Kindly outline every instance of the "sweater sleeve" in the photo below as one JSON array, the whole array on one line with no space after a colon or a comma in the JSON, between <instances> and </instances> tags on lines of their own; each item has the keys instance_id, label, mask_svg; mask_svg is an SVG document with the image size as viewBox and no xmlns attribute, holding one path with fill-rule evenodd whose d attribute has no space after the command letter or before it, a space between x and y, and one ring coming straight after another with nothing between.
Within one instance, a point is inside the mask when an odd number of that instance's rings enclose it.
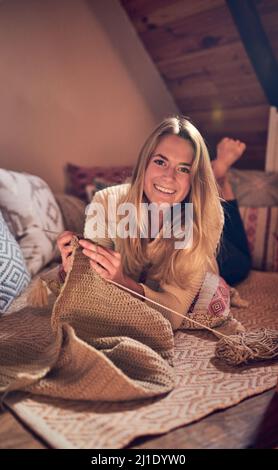
<instances>
[{"instance_id":1,"label":"sweater sleeve","mask_svg":"<svg viewBox=\"0 0 278 470\"><path fill-rule=\"evenodd\" d=\"M130 184L126 183L109 187L99 191L95 194L91 202L86 209L86 218L84 230L84 237L106 248L115 249L116 241L117 237L115 231L116 231L117 219L116 213L118 205L129 190Z\"/></svg>"},{"instance_id":2,"label":"sweater sleeve","mask_svg":"<svg viewBox=\"0 0 278 470\"><path fill-rule=\"evenodd\" d=\"M174 331L179 328L193 301L196 295L200 289L204 279L205 273L203 272L198 272L190 282L190 287L186 288L182 288L174 284L161 284L161 291L156 291L147 286L146 284L140 283L144 290L144 295L149 299L162 305L163 306L175 311L175 313L146 300L147 305L158 310L170 322Z\"/></svg>"}]
</instances>

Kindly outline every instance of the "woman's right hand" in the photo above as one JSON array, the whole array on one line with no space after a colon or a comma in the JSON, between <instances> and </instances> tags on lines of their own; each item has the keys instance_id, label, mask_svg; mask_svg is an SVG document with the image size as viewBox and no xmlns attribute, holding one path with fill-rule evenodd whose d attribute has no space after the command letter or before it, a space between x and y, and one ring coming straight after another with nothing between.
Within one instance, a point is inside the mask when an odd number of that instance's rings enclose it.
<instances>
[{"instance_id":1,"label":"woman's right hand","mask_svg":"<svg viewBox=\"0 0 278 470\"><path fill-rule=\"evenodd\" d=\"M62 257L62 263L64 271L67 273L71 263L71 255L73 250L73 246L70 245L70 243L75 234L73 232L69 231L64 231L58 236L57 241L57 245Z\"/></svg>"}]
</instances>

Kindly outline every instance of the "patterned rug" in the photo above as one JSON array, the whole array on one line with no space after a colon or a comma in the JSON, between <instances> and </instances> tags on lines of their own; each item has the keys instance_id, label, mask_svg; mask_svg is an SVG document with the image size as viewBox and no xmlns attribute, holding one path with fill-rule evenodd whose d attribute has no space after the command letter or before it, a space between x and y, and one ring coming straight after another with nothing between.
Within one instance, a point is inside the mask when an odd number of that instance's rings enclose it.
<instances>
[{"instance_id":1,"label":"patterned rug","mask_svg":"<svg viewBox=\"0 0 278 470\"><path fill-rule=\"evenodd\" d=\"M4 401L24 423L54 448L101 449L126 447L135 437L164 433L202 418L216 410L224 409L238 403L246 398L263 392L275 386L277 382L278 370L278 362L272 361L237 367L232 367L224 364L214 358L215 338L209 332L195 331L178 331L175 336L175 366L177 378L177 386L172 392L161 398L148 399L140 402L108 403L71 401L26 395L18 392ZM278 307L277 288L278 274L253 271L247 280L242 283L238 289L242 297L250 301L250 307L246 309L232 308L234 316L249 329L260 327L278 328Z\"/></svg>"}]
</instances>

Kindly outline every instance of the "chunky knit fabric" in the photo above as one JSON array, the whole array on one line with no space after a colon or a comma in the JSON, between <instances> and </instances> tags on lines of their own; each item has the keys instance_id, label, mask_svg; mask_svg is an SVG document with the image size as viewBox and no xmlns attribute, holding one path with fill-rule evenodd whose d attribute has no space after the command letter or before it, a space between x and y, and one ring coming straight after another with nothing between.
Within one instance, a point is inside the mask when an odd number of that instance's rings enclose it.
<instances>
[{"instance_id":1,"label":"chunky knit fabric","mask_svg":"<svg viewBox=\"0 0 278 470\"><path fill-rule=\"evenodd\" d=\"M57 269L48 272L43 277L51 291L58 296L51 314L51 307L33 309L27 305L19 312L1 319L0 366L0 392L19 389L25 389L37 394L70 399L100 401L118 401L140 399L163 394L171 390L175 384L173 365L173 332L169 321L160 313L116 286L104 280L91 269L87 258L78 250L74 255L73 267L62 286L57 279ZM218 276L207 272L204 283L188 314L190 320L184 319L181 329L197 328L192 319L208 326L217 326L216 334L224 326L223 334L234 334L241 325L232 318L229 306L230 302L229 289ZM238 299L233 291L231 303L240 306Z\"/></svg>"},{"instance_id":2,"label":"chunky knit fabric","mask_svg":"<svg viewBox=\"0 0 278 470\"><path fill-rule=\"evenodd\" d=\"M25 317L22 326L22 337L16 345L12 341L13 332L9 328L9 321L2 323L1 327L0 392L24 388L38 394L68 399L114 401L132 400L156 396L168 392L175 387L173 364L174 344L173 333L170 323L155 310L131 295L104 280L91 269L87 258L77 249L71 271L68 275L52 311L51 322L42 317L41 330L41 342L33 342L32 324Z\"/></svg>"}]
</instances>

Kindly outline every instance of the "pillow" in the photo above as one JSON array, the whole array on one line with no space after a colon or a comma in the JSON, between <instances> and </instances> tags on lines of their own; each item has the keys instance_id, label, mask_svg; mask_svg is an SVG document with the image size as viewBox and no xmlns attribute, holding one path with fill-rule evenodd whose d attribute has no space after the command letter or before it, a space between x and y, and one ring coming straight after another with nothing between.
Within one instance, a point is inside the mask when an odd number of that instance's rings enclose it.
<instances>
[{"instance_id":1,"label":"pillow","mask_svg":"<svg viewBox=\"0 0 278 470\"><path fill-rule=\"evenodd\" d=\"M30 281L30 275L27 270L20 248L18 244L10 232L6 223L5 222L1 212L0 213L0 314L6 311L14 299L26 288Z\"/></svg>"},{"instance_id":2,"label":"pillow","mask_svg":"<svg viewBox=\"0 0 278 470\"><path fill-rule=\"evenodd\" d=\"M63 231L64 227L61 213L53 194L48 186L41 178L25 173L21 173L0 169L0 209L7 224L11 232L19 244L29 272L33 276L50 261L53 259L57 252L56 243L57 234ZM50 233L44 232L45 228L56 233Z\"/></svg>"},{"instance_id":3,"label":"pillow","mask_svg":"<svg viewBox=\"0 0 278 470\"><path fill-rule=\"evenodd\" d=\"M108 179L111 183L116 184L120 184L124 182L130 175L131 177L133 167L129 166L124 166L104 167L100 166L92 167L84 167L71 164L68 164L66 168L66 192L87 201L86 190L86 186L94 183L93 182L94 178L103 178Z\"/></svg>"},{"instance_id":4,"label":"pillow","mask_svg":"<svg viewBox=\"0 0 278 470\"><path fill-rule=\"evenodd\" d=\"M85 221L85 212L86 206L85 202L78 198L74 196L66 194L55 194L56 200L60 208L62 215L65 229L79 234L83 234Z\"/></svg>"},{"instance_id":5,"label":"pillow","mask_svg":"<svg viewBox=\"0 0 278 470\"><path fill-rule=\"evenodd\" d=\"M250 251L252 258L252 267L258 270L265 271L278 271L278 206L274 207L239 207L240 213L242 218L248 241Z\"/></svg>"},{"instance_id":6,"label":"pillow","mask_svg":"<svg viewBox=\"0 0 278 470\"><path fill-rule=\"evenodd\" d=\"M92 184L86 185L85 189L87 202L90 203L92 199L96 192L106 188L112 186L119 184L120 183L116 183L110 179L105 177L101 178L94 178Z\"/></svg>"},{"instance_id":7,"label":"pillow","mask_svg":"<svg viewBox=\"0 0 278 470\"><path fill-rule=\"evenodd\" d=\"M213 328L219 326L230 317L230 288L222 277L216 274L209 272L207 272L200 290L195 297L187 313L187 316L205 325ZM203 329L186 319L184 319L179 329Z\"/></svg>"},{"instance_id":8,"label":"pillow","mask_svg":"<svg viewBox=\"0 0 278 470\"><path fill-rule=\"evenodd\" d=\"M241 298L235 288L230 288L223 278L216 274L211 272L207 272L202 285L199 291L195 297L186 315L191 319L201 324L200 326L185 318L179 328L180 330L195 329L203 330L204 327L215 328L227 335L239 333L244 331L243 325L234 318L231 311L231 306L248 307L248 302Z\"/></svg>"},{"instance_id":9,"label":"pillow","mask_svg":"<svg viewBox=\"0 0 278 470\"><path fill-rule=\"evenodd\" d=\"M278 173L273 172L269 172L249 170L243 170L231 169L229 172L229 179L239 205L249 207L263 207L278 206Z\"/></svg>"}]
</instances>

